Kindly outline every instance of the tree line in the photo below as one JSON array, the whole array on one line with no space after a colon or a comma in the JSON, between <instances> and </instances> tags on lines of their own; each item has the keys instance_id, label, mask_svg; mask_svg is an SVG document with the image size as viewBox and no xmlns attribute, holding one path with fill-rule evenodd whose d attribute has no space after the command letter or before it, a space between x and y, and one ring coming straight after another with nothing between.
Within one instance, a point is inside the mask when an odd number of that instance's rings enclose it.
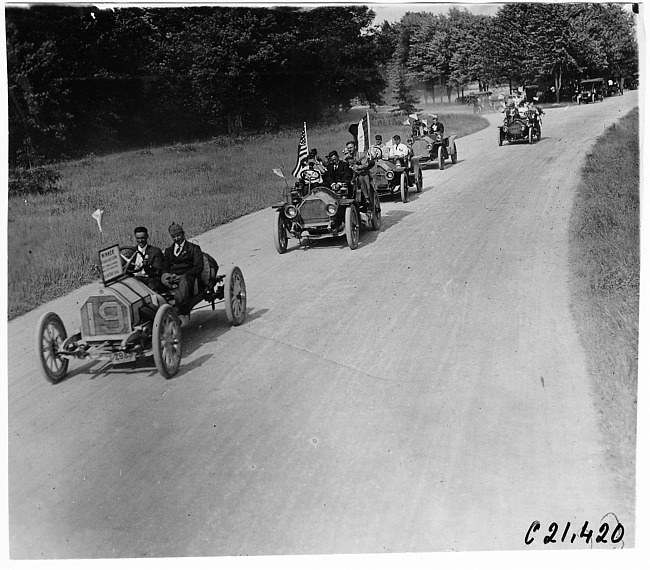
<instances>
[{"instance_id":1,"label":"tree line","mask_svg":"<svg viewBox=\"0 0 650 570\"><path fill-rule=\"evenodd\" d=\"M356 103L380 105L389 86L401 110L417 103L416 89L430 95L444 94L451 100L454 88L459 95L467 84L478 82L482 89L497 84L525 85L535 83L555 86L558 100L563 88L586 76L630 77L639 69L634 17L615 4L505 4L493 18L451 8L447 14L407 13L398 23L373 26L374 13L369 6L279 7L130 7L103 9L91 6L40 5L6 7L6 24L9 118L9 156L11 165L30 164L40 158L57 159L138 146L249 131L272 131L301 120L318 121Z\"/></svg>"},{"instance_id":2,"label":"tree line","mask_svg":"<svg viewBox=\"0 0 650 570\"><path fill-rule=\"evenodd\" d=\"M414 85L418 81L424 94L446 96L451 101L453 90L460 96L465 86L471 83L478 84L479 90L487 90L494 85L524 86L535 85L552 90L556 102L570 97L581 79L598 77L611 78L620 83L634 78L638 71L638 51L634 15L618 4L542 4L511 3L502 6L494 17L474 14L453 7L447 14L407 13L398 24L384 32L393 35L396 48L391 68L398 82Z\"/></svg>"}]
</instances>

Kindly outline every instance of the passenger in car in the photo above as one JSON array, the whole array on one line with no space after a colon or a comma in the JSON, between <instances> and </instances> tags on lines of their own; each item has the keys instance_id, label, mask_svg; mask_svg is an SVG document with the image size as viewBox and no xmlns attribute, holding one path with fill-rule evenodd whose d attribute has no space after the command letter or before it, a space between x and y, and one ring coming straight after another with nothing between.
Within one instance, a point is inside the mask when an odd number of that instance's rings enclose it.
<instances>
[{"instance_id":1,"label":"passenger in car","mask_svg":"<svg viewBox=\"0 0 650 570\"><path fill-rule=\"evenodd\" d=\"M344 186L347 189L346 194L350 191L352 176L353 173L346 161L341 161L337 151L333 149L327 156L329 160L328 161L327 170L324 177L325 185L326 185L336 192L339 193Z\"/></svg>"},{"instance_id":2,"label":"passenger in car","mask_svg":"<svg viewBox=\"0 0 650 570\"><path fill-rule=\"evenodd\" d=\"M161 280L166 287L173 290L177 310L181 319L181 324L185 326L189 321L190 303L196 279L202 274L204 266L204 258L200 247L187 241L182 226L173 222L169 228L169 233L174 243L165 250L164 257L163 274Z\"/></svg>"}]
</instances>

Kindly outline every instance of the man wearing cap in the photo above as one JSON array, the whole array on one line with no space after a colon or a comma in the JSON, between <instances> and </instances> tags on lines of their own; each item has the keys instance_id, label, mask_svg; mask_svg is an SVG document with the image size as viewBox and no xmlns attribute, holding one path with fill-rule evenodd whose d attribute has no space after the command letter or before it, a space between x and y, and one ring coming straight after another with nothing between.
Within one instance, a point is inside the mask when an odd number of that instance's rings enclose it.
<instances>
[{"instance_id":1,"label":"man wearing cap","mask_svg":"<svg viewBox=\"0 0 650 570\"><path fill-rule=\"evenodd\" d=\"M442 135L444 134L444 125L440 122L438 120L438 116L436 115L431 115L431 119L432 123L429 129L429 133L438 132Z\"/></svg>"},{"instance_id":2,"label":"man wearing cap","mask_svg":"<svg viewBox=\"0 0 650 570\"><path fill-rule=\"evenodd\" d=\"M335 191L337 191L344 185L346 186L349 192L351 184L352 174L353 174L347 162L339 159L338 151L334 150L327 155L329 159L324 177L325 184Z\"/></svg>"},{"instance_id":3,"label":"man wearing cap","mask_svg":"<svg viewBox=\"0 0 650 570\"><path fill-rule=\"evenodd\" d=\"M375 144L370 148L371 157L375 159L382 159L384 156L384 148L382 135L375 135Z\"/></svg>"},{"instance_id":4,"label":"man wearing cap","mask_svg":"<svg viewBox=\"0 0 650 570\"><path fill-rule=\"evenodd\" d=\"M174 243L165 250L164 257L163 274L161 279L163 284L174 291L174 297L176 304L176 308L181 318L181 325L189 323L190 301L196 279L201 275L204 266L203 255L200 247L187 241L182 226L173 222L168 229Z\"/></svg>"},{"instance_id":5,"label":"man wearing cap","mask_svg":"<svg viewBox=\"0 0 650 570\"><path fill-rule=\"evenodd\" d=\"M399 161L401 164L409 154L409 149L406 145L401 142L401 136L395 134L392 139L393 143L388 150L388 155L389 159Z\"/></svg>"}]
</instances>

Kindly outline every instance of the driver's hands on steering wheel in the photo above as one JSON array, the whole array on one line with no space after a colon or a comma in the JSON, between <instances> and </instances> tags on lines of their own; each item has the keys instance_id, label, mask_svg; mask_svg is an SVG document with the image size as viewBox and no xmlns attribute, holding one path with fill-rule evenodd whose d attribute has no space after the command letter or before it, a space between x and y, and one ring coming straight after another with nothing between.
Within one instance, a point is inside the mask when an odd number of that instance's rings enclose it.
<instances>
[{"instance_id":1,"label":"driver's hands on steering wheel","mask_svg":"<svg viewBox=\"0 0 650 570\"><path fill-rule=\"evenodd\" d=\"M179 278L176 274L164 273L161 277L161 281L166 287L171 288L176 284L177 284Z\"/></svg>"}]
</instances>

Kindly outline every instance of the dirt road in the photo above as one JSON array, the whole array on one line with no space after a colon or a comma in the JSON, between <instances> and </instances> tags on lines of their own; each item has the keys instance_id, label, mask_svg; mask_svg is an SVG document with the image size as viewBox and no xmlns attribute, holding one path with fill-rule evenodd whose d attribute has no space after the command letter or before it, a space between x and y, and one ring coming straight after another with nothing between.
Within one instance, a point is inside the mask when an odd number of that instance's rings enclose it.
<instances>
[{"instance_id":1,"label":"dirt road","mask_svg":"<svg viewBox=\"0 0 650 570\"><path fill-rule=\"evenodd\" d=\"M567 258L569 217L580 161L603 130L638 104L635 92L596 104L547 110L540 143L497 146L495 114L491 128L458 140L459 163L424 172L424 191L407 204L384 202L382 231L362 233L359 249L349 251L344 238L305 249L292 240L286 255L274 251L270 208L199 236L196 241L225 267L236 263L243 270L248 290L248 318L238 329L229 327L223 310L196 312L186 333L181 373L164 381L152 367L103 370L76 361L67 380L53 387L41 379L33 349L34 326L42 311L56 310L71 331L79 327L78 307L94 287L87 287L9 323L8 424L10 545L12 558L80 558L410 552L460 550L590 548L579 535L585 521L596 537L603 516L613 512L624 525L626 546L632 542L633 521L610 477L601 446L584 355L570 312ZM542 544L552 522L559 526L555 544ZM541 529L528 532L534 520Z\"/></svg>"}]
</instances>

